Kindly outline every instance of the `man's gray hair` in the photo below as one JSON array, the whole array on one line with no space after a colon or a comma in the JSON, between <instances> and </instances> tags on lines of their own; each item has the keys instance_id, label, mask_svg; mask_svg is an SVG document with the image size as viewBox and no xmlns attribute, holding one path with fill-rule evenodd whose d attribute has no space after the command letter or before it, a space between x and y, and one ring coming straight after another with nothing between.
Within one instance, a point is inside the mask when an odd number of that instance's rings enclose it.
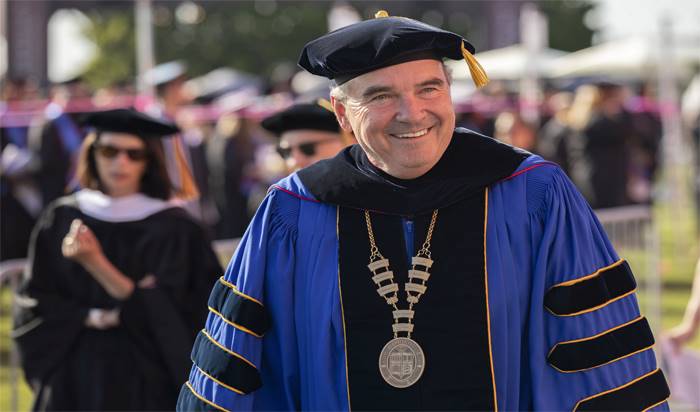
<instances>
[{"instance_id":1,"label":"man's gray hair","mask_svg":"<svg viewBox=\"0 0 700 412\"><path fill-rule=\"evenodd\" d=\"M348 95L349 84L352 80L346 82L339 85L335 79L330 79L330 96L335 99L341 102L341 103L345 103L347 99Z\"/></svg>"},{"instance_id":2,"label":"man's gray hair","mask_svg":"<svg viewBox=\"0 0 700 412\"><path fill-rule=\"evenodd\" d=\"M355 79L352 79L344 83L338 84L335 79L330 79L330 96L335 99L341 102L341 103L345 103L347 99L349 91L349 84ZM449 85L453 84L452 83L452 69L446 65L444 61L441 61L442 65L445 76Z\"/></svg>"}]
</instances>

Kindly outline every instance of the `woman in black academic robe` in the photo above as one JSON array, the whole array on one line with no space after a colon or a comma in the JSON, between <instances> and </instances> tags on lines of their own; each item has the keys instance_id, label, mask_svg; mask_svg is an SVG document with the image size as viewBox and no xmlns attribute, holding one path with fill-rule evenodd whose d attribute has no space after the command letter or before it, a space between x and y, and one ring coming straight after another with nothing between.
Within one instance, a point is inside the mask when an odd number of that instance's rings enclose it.
<instances>
[{"instance_id":1,"label":"woman in black academic robe","mask_svg":"<svg viewBox=\"0 0 700 412\"><path fill-rule=\"evenodd\" d=\"M176 128L131 110L124 109L92 114L86 121L97 130L84 141L78 172L83 189L72 195L58 199L44 213L34 230L30 246L30 263L18 299L20 309L16 317L14 334L20 353L25 375L36 396L33 410L174 410L179 388L188 377L190 348L207 311L207 295L222 270L203 229L170 199L171 190L158 137L176 132Z\"/></svg>"}]
</instances>

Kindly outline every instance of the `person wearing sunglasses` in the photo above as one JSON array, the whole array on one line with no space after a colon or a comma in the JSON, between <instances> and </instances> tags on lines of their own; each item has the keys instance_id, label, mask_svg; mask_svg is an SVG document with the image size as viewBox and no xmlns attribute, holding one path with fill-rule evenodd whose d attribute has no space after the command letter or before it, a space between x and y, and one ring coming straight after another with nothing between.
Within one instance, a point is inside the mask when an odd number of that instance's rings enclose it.
<instances>
[{"instance_id":1,"label":"person wearing sunglasses","mask_svg":"<svg viewBox=\"0 0 700 412\"><path fill-rule=\"evenodd\" d=\"M92 113L84 119L84 125L92 130L83 143L79 157L77 176L82 189L51 204L39 220L33 232L29 250L29 267L19 291L19 307L13 328L27 380L35 394L34 410L173 410L180 381L187 378L189 351L196 334L197 325L206 314L206 301L211 285L221 273L221 268L204 231L177 202L165 166L161 139L178 132L177 126L130 109L118 109Z\"/></svg>"},{"instance_id":2,"label":"person wearing sunglasses","mask_svg":"<svg viewBox=\"0 0 700 412\"><path fill-rule=\"evenodd\" d=\"M333 112L316 103L301 103L294 105L263 120L261 124L263 128L271 132L279 138L277 152L285 161L289 173L308 166L320 160L332 157L348 145L347 138L343 135Z\"/></svg>"}]
</instances>

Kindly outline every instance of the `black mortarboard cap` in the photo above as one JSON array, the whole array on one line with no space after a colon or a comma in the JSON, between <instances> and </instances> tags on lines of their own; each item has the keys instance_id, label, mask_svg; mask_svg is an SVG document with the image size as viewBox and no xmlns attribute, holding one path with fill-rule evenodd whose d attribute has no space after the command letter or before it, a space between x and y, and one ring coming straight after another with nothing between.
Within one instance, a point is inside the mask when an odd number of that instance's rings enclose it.
<instances>
[{"instance_id":1,"label":"black mortarboard cap","mask_svg":"<svg viewBox=\"0 0 700 412\"><path fill-rule=\"evenodd\" d=\"M306 44L299 59L299 65L311 73L332 79L341 84L357 76L385 67L410 61L429 58L436 59L446 58L459 60L464 58L467 62L475 82L479 86L486 84L488 80L483 70L473 57L476 49L462 37L454 33L405 17L388 17L385 11L380 11L375 19L365 20L333 31Z\"/></svg>"},{"instance_id":2,"label":"black mortarboard cap","mask_svg":"<svg viewBox=\"0 0 700 412\"><path fill-rule=\"evenodd\" d=\"M284 110L266 118L261 123L262 127L278 136L285 132L293 130L316 130L340 133L340 128L335 116L332 112L318 104L308 103L302 104L296 104Z\"/></svg>"},{"instance_id":3,"label":"black mortarboard cap","mask_svg":"<svg viewBox=\"0 0 700 412\"><path fill-rule=\"evenodd\" d=\"M80 123L85 126L91 127L101 132L107 132L126 133L135 135L145 139L166 137L178 133L180 130L175 124L163 119L158 119L133 109L114 109L112 110L94 112L87 114L81 119Z\"/></svg>"}]
</instances>

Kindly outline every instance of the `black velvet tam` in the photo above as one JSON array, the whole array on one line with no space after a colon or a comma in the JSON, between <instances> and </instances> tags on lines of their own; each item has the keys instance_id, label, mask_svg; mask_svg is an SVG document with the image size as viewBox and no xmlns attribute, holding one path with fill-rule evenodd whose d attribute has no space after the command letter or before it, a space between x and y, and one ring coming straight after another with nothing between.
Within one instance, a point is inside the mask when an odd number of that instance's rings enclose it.
<instances>
[{"instance_id":1,"label":"black velvet tam","mask_svg":"<svg viewBox=\"0 0 700 412\"><path fill-rule=\"evenodd\" d=\"M463 59L462 44L471 54L475 52L475 48L461 36L412 19L401 17L381 17L356 23L331 32L306 44L299 59L299 65L311 73L333 79L339 84L365 73L381 68L410 61L430 58L435 59L447 58L457 60Z\"/></svg>"},{"instance_id":2,"label":"black velvet tam","mask_svg":"<svg viewBox=\"0 0 700 412\"><path fill-rule=\"evenodd\" d=\"M157 119L133 109L115 109L105 111L95 112L85 115L81 120L81 124L93 128L99 132L107 132L126 133L138 136L144 139L166 137L178 133L180 130L175 124L163 119Z\"/></svg>"},{"instance_id":3,"label":"black velvet tam","mask_svg":"<svg viewBox=\"0 0 700 412\"><path fill-rule=\"evenodd\" d=\"M340 131L339 125L334 114L330 111L317 104L305 103L307 104L296 104L284 110L264 119L261 123L262 127L278 136L285 132L293 130L315 130L339 133Z\"/></svg>"}]
</instances>

